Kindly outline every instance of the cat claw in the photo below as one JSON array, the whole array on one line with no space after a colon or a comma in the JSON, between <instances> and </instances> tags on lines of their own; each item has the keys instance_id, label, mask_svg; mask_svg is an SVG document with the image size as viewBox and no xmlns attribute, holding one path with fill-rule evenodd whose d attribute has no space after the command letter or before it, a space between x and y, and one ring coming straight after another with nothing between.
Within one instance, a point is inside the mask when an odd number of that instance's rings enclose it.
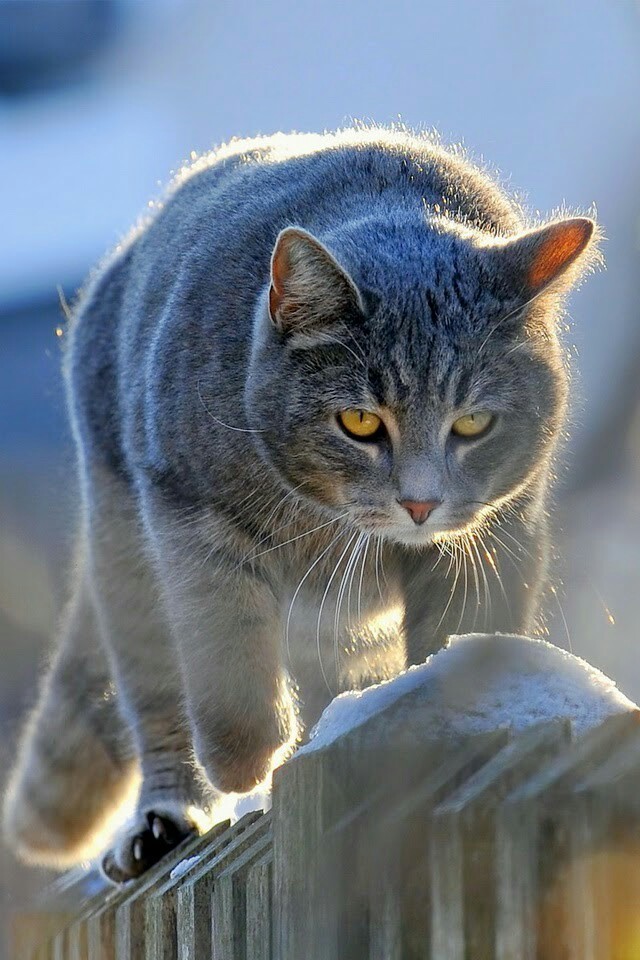
<instances>
[{"instance_id":1,"label":"cat claw","mask_svg":"<svg viewBox=\"0 0 640 960\"><path fill-rule=\"evenodd\" d=\"M108 852L102 862L102 869L107 878L116 883L120 884L139 876L162 859L168 853L194 832L179 826L167 816L150 811L146 815L146 824L144 829L136 833L117 847L116 852Z\"/></svg>"},{"instance_id":2,"label":"cat claw","mask_svg":"<svg viewBox=\"0 0 640 960\"><path fill-rule=\"evenodd\" d=\"M167 832L165 824L161 817L154 817L151 825L152 833L157 840L167 840Z\"/></svg>"},{"instance_id":3,"label":"cat claw","mask_svg":"<svg viewBox=\"0 0 640 960\"><path fill-rule=\"evenodd\" d=\"M110 852L104 856L101 865L103 874L111 881L117 884L121 884L131 879L131 876L120 868L116 861L114 854Z\"/></svg>"}]
</instances>

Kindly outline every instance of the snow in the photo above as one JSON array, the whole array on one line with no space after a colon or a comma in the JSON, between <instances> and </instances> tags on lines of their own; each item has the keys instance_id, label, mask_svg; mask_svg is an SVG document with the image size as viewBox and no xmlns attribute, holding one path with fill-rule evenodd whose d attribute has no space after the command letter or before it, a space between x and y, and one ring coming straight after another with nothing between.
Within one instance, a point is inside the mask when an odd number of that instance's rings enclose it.
<instances>
[{"instance_id":1,"label":"snow","mask_svg":"<svg viewBox=\"0 0 640 960\"><path fill-rule=\"evenodd\" d=\"M259 810L265 812L271 808L271 783L269 779L247 794L232 794L220 795L215 805L215 813L214 822L220 822L228 818L232 824L250 812Z\"/></svg>"},{"instance_id":2,"label":"snow","mask_svg":"<svg viewBox=\"0 0 640 960\"><path fill-rule=\"evenodd\" d=\"M174 880L180 878L185 874L200 861L200 856L194 856L192 857L186 858L178 863L171 871L170 875L170 879Z\"/></svg>"},{"instance_id":3,"label":"snow","mask_svg":"<svg viewBox=\"0 0 640 960\"><path fill-rule=\"evenodd\" d=\"M508 634L451 636L448 646L432 656L423 664L411 668L398 677L362 691L350 691L339 696L327 707L311 735L310 741L298 751L297 757L325 747L411 693L411 711L419 704L428 708L428 733L434 736L446 735L459 736L472 735L505 727L517 732L537 723L560 718L570 719L576 734L582 733L614 714L637 709L636 705L620 692L613 681L585 661L543 640Z\"/></svg>"}]
</instances>

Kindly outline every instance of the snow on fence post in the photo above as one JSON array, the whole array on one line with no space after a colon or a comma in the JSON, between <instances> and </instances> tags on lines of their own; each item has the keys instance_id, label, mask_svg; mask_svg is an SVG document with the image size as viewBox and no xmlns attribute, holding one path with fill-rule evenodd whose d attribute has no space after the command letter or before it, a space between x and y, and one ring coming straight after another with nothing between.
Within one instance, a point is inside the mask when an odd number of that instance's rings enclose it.
<instances>
[{"instance_id":1,"label":"snow on fence post","mask_svg":"<svg viewBox=\"0 0 640 960\"><path fill-rule=\"evenodd\" d=\"M516 638L495 637L465 641L388 685L337 699L326 713L313 741L274 774L273 810L248 814L235 824L220 824L205 836L187 842L139 880L121 888L95 889L90 875L54 889L36 911L16 918L14 960L368 960L607 960L640 957L640 712L598 673L548 645Z\"/></svg>"}]
</instances>

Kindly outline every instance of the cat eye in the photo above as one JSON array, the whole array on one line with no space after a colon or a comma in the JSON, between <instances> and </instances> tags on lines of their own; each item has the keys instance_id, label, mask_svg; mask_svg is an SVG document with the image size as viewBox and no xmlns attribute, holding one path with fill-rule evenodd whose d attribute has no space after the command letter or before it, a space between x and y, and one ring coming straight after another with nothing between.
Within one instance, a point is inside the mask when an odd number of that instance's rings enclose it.
<instances>
[{"instance_id":1,"label":"cat eye","mask_svg":"<svg viewBox=\"0 0 640 960\"><path fill-rule=\"evenodd\" d=\"M382 419L374 413L363 409L349 409L340 412L338 415L338 421L347 434L357 439L369 440L373 439L383 430Z\"/></svg>"},{"instance_id":2,"label":"cat eye","mask_svg":"<svg viewBox=\"0 0 640 960\"><path fill-rule=\"evenodd\" d=\"M451 429L453 434L459 437L466 438L475 438L479 437L485 433L493 423L494 419L493 415L484 411L465 415L457 419L453 424Z\"/></svg>"}]
</instances>

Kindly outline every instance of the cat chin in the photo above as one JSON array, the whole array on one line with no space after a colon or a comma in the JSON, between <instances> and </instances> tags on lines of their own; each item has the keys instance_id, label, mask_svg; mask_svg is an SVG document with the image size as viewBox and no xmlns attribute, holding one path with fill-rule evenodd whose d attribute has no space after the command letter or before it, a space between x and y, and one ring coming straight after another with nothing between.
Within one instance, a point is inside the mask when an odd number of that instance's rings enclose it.
<instances>
[{"instance_id":1,"label":"cat chin","mask_svg":"<svg viewBox=\"0 0 640 960\"><path fill-rule=\"evenodd\" d=\"M435 530L427 530L419 528L403 530L399 530L394 528L383 533L383 539L388 542L416 549L424 548L430 546L439 532Z\"/></svg>"},{"instance_id":2,"label":"cat chin","mask_svg":"<svg viewBox=\"0 0 640 960\"><path fill-rule=\"evenodd\" d=\"M444 529L439 529L419 527L406 529L388 528L382 532L383 539L387 542L411 548L418 549L428 547L434 544L442 544L462 537L473 529L473 523L468 520Z\"/></svg>"}]
</instances>

